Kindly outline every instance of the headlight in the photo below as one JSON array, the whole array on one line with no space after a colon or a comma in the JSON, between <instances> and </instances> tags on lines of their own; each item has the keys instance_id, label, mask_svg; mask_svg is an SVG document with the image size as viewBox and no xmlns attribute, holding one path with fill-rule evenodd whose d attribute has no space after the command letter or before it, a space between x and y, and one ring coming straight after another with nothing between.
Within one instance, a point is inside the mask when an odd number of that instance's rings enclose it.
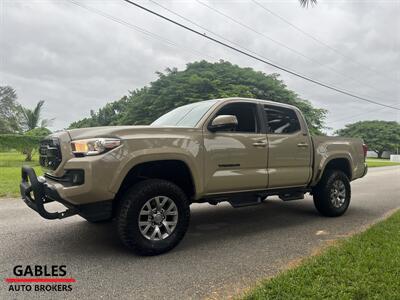
<instances>
[{"instance_id":1,"label":"headlight","mask_svg":"<svg viewBox=\"0 0 400 300\"><path fill-rule=\"evenodd\" d=\"M112 138L92 138L94 139L89 139L72 141L71 144L72 152L76 155L88 156L101 154L119 146L122 142L118 139Z\"/></svg>"}]
</instances>

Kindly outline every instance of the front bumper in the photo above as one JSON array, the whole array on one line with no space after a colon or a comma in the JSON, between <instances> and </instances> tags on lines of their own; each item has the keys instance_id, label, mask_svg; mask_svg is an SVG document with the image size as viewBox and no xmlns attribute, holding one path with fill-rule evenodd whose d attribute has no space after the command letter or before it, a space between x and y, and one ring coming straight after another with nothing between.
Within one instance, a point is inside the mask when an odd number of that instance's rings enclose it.
<instances>
[{"instance_id":1,"label":"front bumper","mask_svg":"<svg viewBox=\"0 0 400 300\"><path fill-rule=\"evenodd\" d=\"M78 213L78 209L72 205L68 204L61 198L56 190L48 186L44 178L36 176L35 172L32 167L27 166L23 166L21 171L21 175L22 179L20 185L20 190L21 196L23 200L30 208L34 210L38 213L44 218L49 219L62 219L74 215ZM68 208L64 211L60 212L49 212L45 209L44 204L47 203L55 201L60 202Z\"/></svg>"},{"instance_id":2,"label":"front bumper","mask_svg":"<svg viewBox=\"0 0 400 300\"><path fill-rule=\"evenodd\" d=\"M63 219L77 214L90 221L94 222L111 219L113 216L113 200L99 201L78 205L73 204L63 198L52 184L48 183L45 178L36 176L35 172L30 166L23 166L21 171L22 179L20 185L20 192L23 200L29 207L35 211L45 219ZM54 201L59 202L65 206L66 210L59 212L50 212L45 209L45 204Z\"/></svg>"}]
</instances>

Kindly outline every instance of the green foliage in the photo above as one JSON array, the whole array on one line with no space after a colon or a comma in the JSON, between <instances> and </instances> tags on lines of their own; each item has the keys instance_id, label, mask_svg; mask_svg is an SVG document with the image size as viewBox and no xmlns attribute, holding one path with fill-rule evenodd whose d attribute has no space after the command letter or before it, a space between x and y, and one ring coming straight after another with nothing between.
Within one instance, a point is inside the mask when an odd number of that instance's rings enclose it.
<instances>
[{"instance_id":1,"label":"green foliage","mask_svg":"<svg viewBox=\"0 0 400 300\"><path fill-rule=\"evenodd\" d=\"M20 123L21 113L19 105L16 100L17 99L17 95L14 89L9 86L0 86L0 134L13 133L21 131Z\"/></svg>"},{"instance_id":2,"label":"green foliage","mask_svg":"<svg viewBox=\"0 0 400 300\"><path fill-rule=\"evenodd\" d=\"M49 120L41 119L41 114L44 102L40 100L34 109L23 108L17 101L17 95L14 89L8 86L0 86L0 150L7 150L14 149L21 152L26 156L25 161L31 161L35 149L38 148L39 141L45 136L46 136L52 132L45 127L49 124ZM25 129L25 134L20 133ZM40 120L41 122L39 127Z\"/></svg>"},{"instance_id":3,"label":"green foliage","mask_svg":"<svg viewBox=\"0 0 400 300\"><path fill-rule=\"evenodd\" d=\"M341 136L362 138L367 145L369 149L377 153L379 158L381 157L384 151L396 151L397 148L400 147L400 123L393 121L383 121L375 120L373 121L362 121L351 124L346 125L345 128L338 130L336 133Z\"/></svg>"},{"instance_id":4,"label":"green foliage","mask_svg":"<svg viewBox=\"0 0 400 300\"><path fill-rule=\"evenodd\" d=\"M306 7L308 7L310 5L312 6L317 4L317 0L299 0L301 5L301 6Z\"/></svg>"},{"instance_id":5,"label":"green foliage","mask_svg":"<svg viewBox=\"0 0 400 300\"><path fill-rule=\"evenodd\" d=\"M40 141L40 140L44 138L40 136L34 136L14 134L4 134L0 135L0 149L3 150L14 149L19 150L23 149L27 147L37 147Z\"/></svg>"},{"instance_id":6,"label":"green foliage","mask_svg":"<svg viewBox=\"0 0 400 300\"><path fill-rule=\"evenodd\" d=\"M185 70L179 72L176 68L167 69L165 73L157 73L159 78L148 86L134 91L117 101L108 104L95 113L91 111L91 117L72 123L69 128L115 125L126 125L149 124L163 114L179 106L203 100L230 97L246 97L270 100L297 106L304 114L311 132L315 134L321 134L326 110L314 108L308 101L300 98L295 92L289 90L277 74L267 75L249 68L243 68L224 61L213 63L202 61L188 64Z\"/></svg>"},{"instance_id":7,"label":"green foliage","mask_svg":"<svg viewBox=\"0 0 400 300\"><path fill-rule=\"evenodd\" d=\"M40 127L44 128L50 125L50 124L52 120L45 119L41 119L41 116L44 103L44 100L40 100L37 104L34 109L32 109L21 107L22 115L22 119L21 123L24 129L27 131Z\"/></svg>"},{"instance_id":8,"label":"green foliage","mask_svg":"<svg viewBox=\"0 0 400 300\"><path fill-rule=\"evenodd\" d=\"M120 100L114 102L108 103L96 113L94 111L90 111L90 118L85 118L79 121L75 122L70 125L70 128L78 128L89 127L102 126L117 125L121 124L121 118L126 111L129 104L128 102L129 100L127 96L123 96Z\"/></svg>"},{"instance_id":9,"label":"green foliage","mask_svg":"<svg viewBox=\"0 0 400 300\"><path fill-rule=\"evenodd\" d=\"M40 140L42 140L44 136L40 135L32 134L21 135L19 134L0 134L0 151L7 151L11 149L14 149L24 154L26 161L32 161L32 156L34 152L38 147Z\"/></svg>"},{"instance_id":10,"label":"green foliage","mask_svg":"<svg viewBox=\"0 0 400 300\"><path fill-rule=\"evenodd\" d=\"M26 132L25 135L30 136L34 136L43 138L44 137L52 133L51 132L49 129L42 127L38 127L36 128L35 128Z\"/></svg>"},{"instance_id":11,"label":"green foliage","mask_svg":"<svg viewBox=\"0 0 400 300\"><path fill-rule=\"evenodd\" d=\"M36 128L40 127L44 128L50 125L51 120L41 118L42 108L43 110L44 100L38 102L34 109L25 108L20 105L17 101L17 95L14 89L9 86L0 86L0 134L11 134L20 133L24 131L29 131Z\"/></svg>"}]
</instances>

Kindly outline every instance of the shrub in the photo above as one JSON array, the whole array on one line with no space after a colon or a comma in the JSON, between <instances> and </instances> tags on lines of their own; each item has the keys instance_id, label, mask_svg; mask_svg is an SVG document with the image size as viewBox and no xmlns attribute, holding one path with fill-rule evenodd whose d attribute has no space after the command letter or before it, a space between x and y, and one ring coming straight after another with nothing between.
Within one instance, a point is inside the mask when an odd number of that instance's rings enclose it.
<instances>
[{"instance_id":1,"label":"shrub","mask_svg":"<svg viewBox=\"0 0 400 300\"><path fill-rule=\"evenodd\" d=\"M19 151L26 156L25 161L31 161L33 152L38 148L39 143L45 136L31 135L27 134L23 135L17 134L0 134L0 150L5 151L12 149Z\"/></svg>"}]
</instances>

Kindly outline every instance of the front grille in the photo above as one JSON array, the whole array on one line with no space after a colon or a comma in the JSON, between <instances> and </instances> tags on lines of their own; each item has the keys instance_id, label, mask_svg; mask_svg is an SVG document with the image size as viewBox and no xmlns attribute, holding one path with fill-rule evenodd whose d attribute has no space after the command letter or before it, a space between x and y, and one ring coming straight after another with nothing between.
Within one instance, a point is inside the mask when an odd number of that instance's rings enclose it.
<instances>
[{"instance_id":1,"label":"front grille","mask_svg":"<svg viewBox=\"0 0 400 300\"><path fill-rule=\"evenodd\" d=\"M61 150L60 149L59 140L56 138L52 138L50 139L46 139L41 141L39 149L39 161L41 166L48 169L55 170L60 164L62 160Z\"/></svg>"}]
</instances>

